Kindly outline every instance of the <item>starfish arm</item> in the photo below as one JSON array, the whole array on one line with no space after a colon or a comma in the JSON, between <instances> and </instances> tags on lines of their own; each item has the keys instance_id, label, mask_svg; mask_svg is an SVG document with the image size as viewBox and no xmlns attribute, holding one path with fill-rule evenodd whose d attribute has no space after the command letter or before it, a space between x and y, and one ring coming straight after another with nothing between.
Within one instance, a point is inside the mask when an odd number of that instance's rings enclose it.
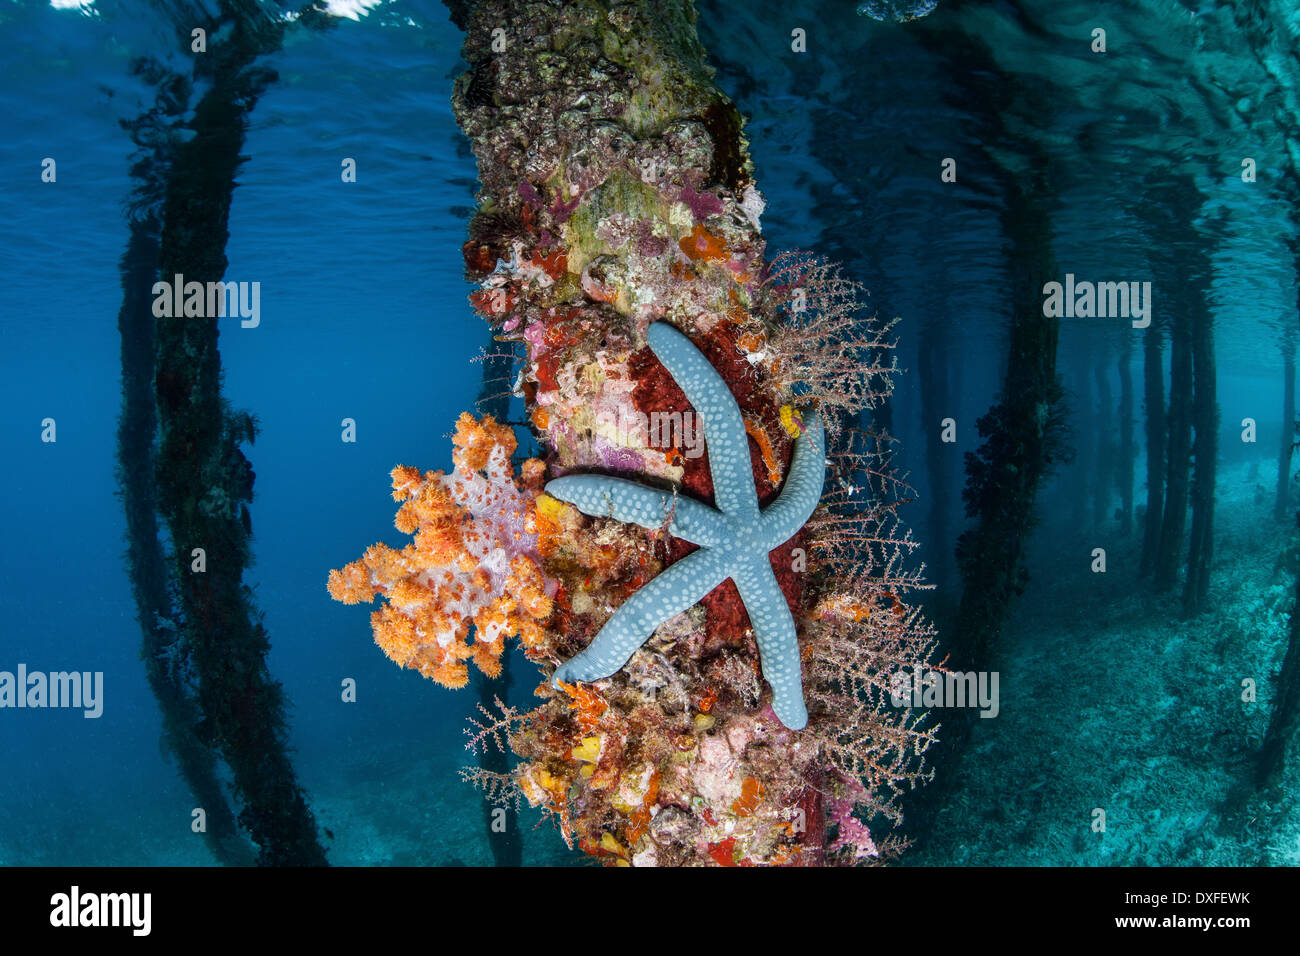
<instances>
[{"instance_id":1,"label":"starfish arm","mask_svg":"<svg viewBox=\"0 0 1300 956\"><path fill-rule=\"evenodd\" d=\"M545 490L551 496L574 505L585 514L595 517L610 517L647 528L660 528L671 513L670 533L693 543L713 547L723 542L727 533L722 517L713 509L697 501L680 496L674 497L670 492L623 479L584 474L566 476L550 481Z\"/></svg>"},{"instance_id":2,"label":"starfish arm","mask_svg":"<svg viewBox=\"0 0 1300 956\"><path fill-rule=\"evenodd\" d=\"M727 567L716 553L701 549L674 563L629 598L604 625L586 649L557 668L552 677L552 684L577 681L588 682L607 677L621 668L662 622L694 605L729 576Z\"/></svg>"},{"instance_id":3,"label":"starfish arm","mask_svg":"<svg viewBox=\"0 0 1300 956\"><path fill-rule=\"evenodd\" d=\"M732 576L746 608L759 650L763 674L773 691L773 709L778 719L789 729L800 730L806 726L808 717L803 695L800 658L795 623L786 599L779 586L767 555L747 560Z\"/></svg>"},{"instance_id":4,"label":"starfish arm","mask_svg":"<svg viewBox=\"0 0 1300 956\"><path fill-rule=\"evenodd\" d=\"M789 473L777 499L762 512L762 531L766 547L770 550L790 539L807 521L821 499L825 473L825 435L820 416L814 411L806 416L804 429L796 440Z\"/></svg>"},{"instance_id":5,"label":"starfish arm","mask_svg":"<svg viewBox=\"0 0 1300 956\"><path fill-rule=\"evenodd\" d=\"M651 349L681 388L702 421L717 507L724 514L746 516L757 514L757 500L747 435L739 408L727 384L689 338L667 323L657 322L648 327L648 341Z\"/></svg>"}]
</instances>

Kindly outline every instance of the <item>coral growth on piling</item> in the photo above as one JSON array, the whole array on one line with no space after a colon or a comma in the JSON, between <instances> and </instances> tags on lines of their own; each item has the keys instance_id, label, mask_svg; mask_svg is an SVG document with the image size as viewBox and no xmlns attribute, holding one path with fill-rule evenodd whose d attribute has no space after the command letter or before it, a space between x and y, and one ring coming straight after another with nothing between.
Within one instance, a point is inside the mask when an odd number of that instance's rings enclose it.
<instances>
[{"instance_id":1,"label":"coral growth on piling","mask_svg":"<svg viewBox=\"0 0 1300 956\"><path fill-rule=\"evenodd\" d=\"M890 325L863 311L859 288L823 259L800 253L768 261L758 224L765 205L753 181L738 112L710 82L686 4L510 3L467 5L465 60L452 105L478 156L482 192L463 252L475 307L521 360L513 386L542 455L510 470L513 442L502 425L461 418L454 475L394 470L400 528L417 536L401 553L378 545L330 578L330 592L342 600L387 599L373 617L376 637L395 660L450 685L464 684L468 658L491 673L507 636L516 635L540 671L532 710L499 703L471 729L469 746L510 750L518 760L508 773L465 772L491 799L542 808L570 844L607 865L801 865L884 861L898 851L899 796L927 777L923 755L933 736L918 714L889 702L891 675L929 661L934 632L907 597L924 584L897 507L911 495L889 470L888 438L864 432L859 413L885 400L892 386ZM654 322L667 322L688 336L726 383L742 416L759 507L775 500L788 473L802 411L818 408L831 436L825 496L809 523L769 554L773 574L796 622L810 722L797 732L776 720L746 608L730 579L660 626L621 670L595 682L550 684L555 667L579 653L625 600L696 547L660 529L589 516L542 491L545 480L578 472L623 477L714 505L707 448L696 440L694 409L646 342ZM492 28L504 11L513 27L506 56L491 50Z\"/></svg>"}]
</instances>

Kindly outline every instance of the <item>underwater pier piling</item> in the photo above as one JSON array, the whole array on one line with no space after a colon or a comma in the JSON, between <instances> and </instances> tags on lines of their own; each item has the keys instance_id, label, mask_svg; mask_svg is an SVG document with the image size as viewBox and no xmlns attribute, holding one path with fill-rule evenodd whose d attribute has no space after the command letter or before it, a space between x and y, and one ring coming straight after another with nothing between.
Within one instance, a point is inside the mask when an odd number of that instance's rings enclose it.
<instances>
[{"instance_id":1,"label":"underwater pier piling","mask_svg":"<svg viewBox=\"0 0 1300 956\"><path fill-rule=\"evenodd\" d=\"M882 860L904 845L891 831L901 821L900 795L928 778L923 755L935 736L918 714L887 702L895 669L910 669L929 661L935 632L904 597L924 584L908 559L917 545L894 511L903 495L887 466L886 438L840 427L879 407L892 388L891 323L860 317L860 288L813 254L789 253L766 263L760 219L766 205L754 182L741 115L715 83L696 32L691 0L553 3L490 0L448 3L454 22L466 32L452 109L479 162L478 205L462 250L472 301L500 341L511 342L523 356L514 389L543 452L516 465L514 433L492 416L460 416L454 473L399 466L391 474L400 530L415 536L400 553L381 544L329 576L329 592L343 603L388 603L371 615L376 640L400 664L454 689L468 684L470 663L492 679L502 674L505 637L516 637L541 672L540 705L523 713L511 705L482 709L471 749L508 745L519 761L508 772L482 762L462 774L501 806L525 800L555 821L566 842L608 865L813 865ZM606 676L558 677L636 595L647 610L626 636L649 635ZM548 480L578 474L654 511L577 508ZM692 559L696 548L743 542L726 575ZM826 484L821 421L831 433L834 486ZM713 529L727 527L728 542L710 542Z\"/></svg>"},{"instance_id":2,"label":"underwater pier piling","mask_svg":"<svg viewBox=\"0 0 1300 956\"><path fill-rule=\"evenodd\" d=\"M184 275L194 282L217 282L225 275L229 212L249 113L274 75L257 64L259 57L278 48L285 25L254 2L222 0L215 18L177 11L177 40L188 45L191 28L200 23L215 41L195 63L195 78L208 84L187 125L192 137L176 143L159 134L156 152L138 163L146 207L133 227L123 269L124 300L121 313L124 401L119 437L133 585L143 632L146 673L163 713L166 738L205 817L208 845L222 863L254 862L216 774L216 754L231 770L239 825L257 847L256 862L265 865L325 865L313 816L289 759L284 694L265 666L270 641L243 575L251 560L249 503L255 475L240 446L252 442L257 427L251 414L231 410L222 395L217 316L155 315L148 297L158 276ZM189 90L185 80L158 76L169 87L159 101L178 116L187 104L166 102L167 95ZM158 545L156 509L162 516L172 544L169 562Z\"/></svg>"},{"instance_id":3,"label":"underwater pier piling","mask_svg":"<svg viewBox=\"0 0 1300 956\"><path fill-rule=\"evenodd\" d=\"M967 483L963 493L968 515L977 523L958 540L958 562L963 574L962 602L955 628L960 650L959 666L977 670L990 669L996 657L996 640L1027 574L1024 545L1034 524L1034 507L1039 486L1049 467L1063 454L1063 391L1056 368L1060 319L1043 315L1040 290L1044 279L1057 273L1051 247L1051 219L1041 201L1045 188L1011 182L1008 188L1004 227L1012 247L1007 259L1022 264L1012 288L1010 328L1005 378L995 404L977 423L983 443L975 453L967 453Z\"/></svg>"},{"instance_id":4,"label":"underwater pier piling","mask_svg":"<svg viewBox=\"0 0 1300 956\"><path fill-rule=\"evenodd\" d=\"M648 450L610 432L591 416L625 380L650 404L668 398L677 387L639 358L653 313L671 312L691 326L688 314L712 313L716 341L703 346L728 379L738 373L734 326L754 302L762 260L761 209L736 108L714 84L694 27L691 2L541 4L507 1L448 4L466 36L462 57L471 65L457 81L452 106L474 147L482 190L464 251L468 277L484 286L475 303L502 335L522 340L525 356L524 394L530 423L540 431L553 472L645 460ZM577 705L593 731L606 729L594 717L630 709L640 721L662 722L633 687L617 688L618 703L576 686L574 702L558 693L536 732L512 736L514 750L532 761L524 771L523 793L554 808L566 836L606 862L686 862L699 840L687 836L702 824L676 810L649 812L659 790L671 786L655 744L630 727L625 756L608 755L612 740L600 732L578 738L578 753L597 743L588 808L570 805L576 779L562 799L542 795L557 772L546 725ZM704 862L822 860L824 827L819 818L793 841L756 824L773 796L822 812L820 794L777 780L754 770L731 801L750 826L704 852ZM554 640L561 656L569 656L594 632L592 615L562 586L564 624ZM724 721L728 703L708 699L712 682L696 691L697 728ZM741 401L746 412L775 426L780 411L752 389ZM780 468L790 457L790 438L774 428L769 458ZM610 773L637 797L598 797ZM597 571L616 605L627 597L611 570ZM735 726L717 761L756 731ZM730 612L729 629L745 620L733 586L728 582ZM706 745L693 735L675 735L684 758ZM621 813L625 826L601 826L599 806ZM682 475L671 451L651 473ZM681 555L660 549L648 570ZM702 460L688 470L705 481ZM642 840L653 825L661 839ZM776 490L764 479L759 494Z\"/></svg>"},{"instance_id":5,"label":"underwater pier piling","mask_svg":"<svg viewBox=\"0 0 1300 956\"><path fill-rule=\"evenodd\" d=\"M118 321L121 343L123 400L118 429L118 476L126 522L127 551L126 563L143 638L141 652L149 685L160 707L165 745L178 761L178 769L198 804L207 813L204 840L215 859L226 865L249 865L254 859L250 848L240 835L234 814L218 779L216 753L198 738L197 728L202 716L188 689L177 613L172 601L171 576L159 533L152 451L157 423L153 389L154 348L150 290L157 275L159 224L156 207L140 211L131 221L128 245L120 264L123 298ZM147 177L149 169L158 167L146 161L136 167L137 176ZM152 184L142 181L140 189L146 193Z\"/></svg>"},{"instance_id":6,"label":"underwater pier piling","mask_svg":"<svg viewBox=\"0 0 1300 956\"><path fill-rule=\"evenodd\" d=\"M494 337L489 332L482 363L481 387L476 403L477 412L503 422L508 422L511 402L510 385L514 363L513 355L497 347ZM495 866L516 867L522 865L522 841L519 826L518 808L514 806L495 806L484 800L482 809L485 832ZM500 675L495 680L478 668L471 673L479 712L488 712L494 705L495 700L506 695L513 682L510 654L502 654ZM478 767L488 774L505 776L509 771L509 756L503 746L487 746L478 750Z\"/></svg>"}]
</instances>

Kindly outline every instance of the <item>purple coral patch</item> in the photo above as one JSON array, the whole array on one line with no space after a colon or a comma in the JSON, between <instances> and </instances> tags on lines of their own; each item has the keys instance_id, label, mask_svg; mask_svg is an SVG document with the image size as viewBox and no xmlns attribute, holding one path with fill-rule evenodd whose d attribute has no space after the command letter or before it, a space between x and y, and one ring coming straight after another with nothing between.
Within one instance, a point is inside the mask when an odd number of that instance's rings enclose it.
<instances>
[{"instance_id":1,"label":"purple coral patch","mask_svg":"<svg viewBox=\"0 0 1300 956\"><path fill-rule=\"evenodd\" d=\"M645 465L644 459L641 455L626 448L615 446L598 438L595 443L596 450L600 458L602 466L608 469L618 471L639 471L644 469Z\"/></svg>"},{"instance_id":2,"label":"purple coral patch","mask_svg":"<svg viewBox=\"0 0 1300 956\"><path fill-rule=\"evenodd\" d=\"M700 222L713 215L720 215L723 211L723 203L718 197L708 192L699 192L687 184L682 189L680 196L680 201L687 205L696 220Z\"/></svg>"},{"instance_id":3,"label":"purple coral patch","mask_svg":"<svg viewBox=\"0 0 1300 956\"><path fill-rule=\"evenodd\" d=\"M562 192L557 193L556 197L550 208L550 212L556 224L564 224L583 198L581 190L577 195L572 196L568 201L564 201Z\"/></svg>"},{"instance_id":4,"label":"purple coral patch","mask_svg":"<svg viewBox=\"0 0 1300 956\"><path fill-rule=\"evenodd\" d=\"M519 195L529 204L536 207L541 207L542 203L541 196L533 185L525 179L517 187Z\"/></svg>"}]
</instances>

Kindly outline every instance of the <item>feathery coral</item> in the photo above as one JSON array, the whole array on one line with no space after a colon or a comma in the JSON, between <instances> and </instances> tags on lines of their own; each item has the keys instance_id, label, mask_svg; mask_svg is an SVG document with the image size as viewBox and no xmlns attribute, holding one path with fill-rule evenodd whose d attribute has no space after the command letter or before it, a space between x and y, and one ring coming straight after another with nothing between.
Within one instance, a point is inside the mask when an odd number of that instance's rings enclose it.
<instances>
[{"instance_id":1,"label":"feathery coral","mask_svg":"<svg viewBox=\"0 0 1300 956\"><path fill-rule=\"evenodd\" d=\"M840 412L854 413L880 405L892 391L896 362L891 353L896 343L889 337L895 321L864 320L866 291L857 283L842 276L838 265L823 257L803 252L784 252L771 263L764 284L765 306L775 325L763 355L782 389L798 399L797 404L814 404L822 410L829 428L835 429Z\"/></svg>"}]
</instances>

